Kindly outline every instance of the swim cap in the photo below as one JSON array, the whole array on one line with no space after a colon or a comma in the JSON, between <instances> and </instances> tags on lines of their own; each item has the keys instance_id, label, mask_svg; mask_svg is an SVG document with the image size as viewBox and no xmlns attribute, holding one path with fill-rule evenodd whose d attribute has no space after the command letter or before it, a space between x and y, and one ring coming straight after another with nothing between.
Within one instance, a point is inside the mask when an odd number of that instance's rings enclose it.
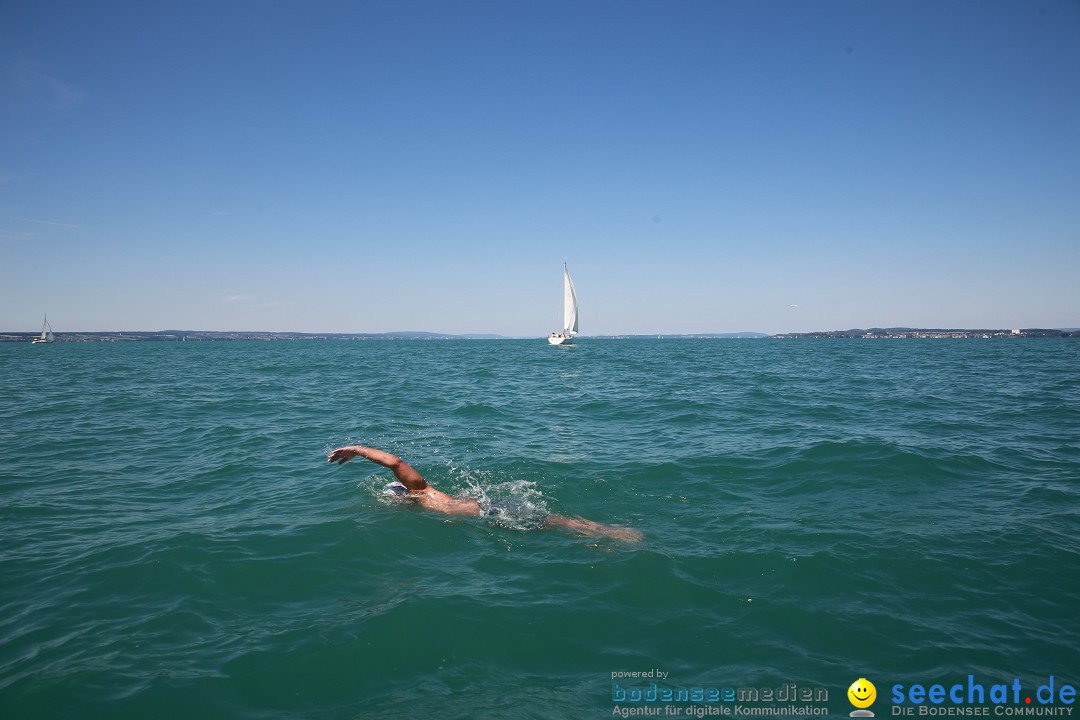
<instances>
[{"instance_id":1,"label":"swim cap","mask_svg":"<svg viewBox=\"0 0 1080 720\"><path fill-rule=\"evenodd\" d=\"M386 487L386 489L396 494L400 495L404 495L408 493L407 487L403 484L399 482L390 482Z\"/></svg>"}]
</instances>

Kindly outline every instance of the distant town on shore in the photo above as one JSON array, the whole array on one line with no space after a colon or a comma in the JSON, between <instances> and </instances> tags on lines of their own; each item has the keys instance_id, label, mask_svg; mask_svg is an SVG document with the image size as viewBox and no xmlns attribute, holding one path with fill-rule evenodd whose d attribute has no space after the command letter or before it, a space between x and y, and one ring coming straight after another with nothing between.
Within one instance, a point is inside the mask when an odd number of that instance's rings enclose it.
<instances>
[{"instance_id":1,"label":"distant town on shore","mask_svg":"<svg viewBox=\"0 0 1080 720\"><path fill-rule=\"evenodd\" d=\"M237 331L196 331L167 330L163 331L83 332L55 332L55 342L124 342L155 341L159 342L222 341L387 340L495 340L532 339L529 337L513 337L490 334L449 334L426 332L352 333L316 333ZM996 339L1080 337L1080 328L1054 329L931 329L909 328L871 328L797 333L768 334L752 332L730 333L598 335L589 336L581 335L578 339L786 339ZM37 332L0 332L0 342L30 342L41 335Z\"/></svg>"},{"instance_id":2,"label":"distant town on shore","mask_svg":"<svg viewBox=\"0 0 1080 720\"><path fill-rule=\"evenodd\" d=\"M1080 337L1080 329L1073 328L1063 329L931 329L901 328L872 328L864 330L860 329L803 333L788 333L770 336L780 339L825 338L913 339L934 338L957 339L1023 338Z\"/></svg>"}]
</instances>

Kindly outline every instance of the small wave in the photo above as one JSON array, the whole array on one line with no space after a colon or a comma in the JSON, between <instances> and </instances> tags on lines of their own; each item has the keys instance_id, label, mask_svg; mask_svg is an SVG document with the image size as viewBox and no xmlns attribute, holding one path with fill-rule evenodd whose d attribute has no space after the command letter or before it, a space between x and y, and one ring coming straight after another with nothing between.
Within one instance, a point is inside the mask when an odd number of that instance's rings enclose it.
<instances>
[{"instance_id":1,"label":"small wave","mask_svg":"<svg viewBox=\"0 0 1080 720\"><path fill-rule=\"evenodd\" d=\"M483 418L502 414L501 411L493 406L481 403L468 403L457 406L452 413L457 416L469 418Z\"/></svg>"}]
</instances>

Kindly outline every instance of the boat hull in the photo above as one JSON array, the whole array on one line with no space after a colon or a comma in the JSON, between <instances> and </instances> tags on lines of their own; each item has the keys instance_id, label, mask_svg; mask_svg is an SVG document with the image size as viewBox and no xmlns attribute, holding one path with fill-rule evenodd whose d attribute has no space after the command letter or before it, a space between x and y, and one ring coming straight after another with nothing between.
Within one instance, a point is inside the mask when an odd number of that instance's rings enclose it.
<instances>
[{"instance_id":1,"label":"boat hull","mask_svg":"<svg viewBox=\"0 0 1080 720\"><path fill-rule=\"evenodd\" d=\"M550 345L560 345L571 344L573 339L571 337L549 336L547 339Z\"/></svg>"}]
</instances>

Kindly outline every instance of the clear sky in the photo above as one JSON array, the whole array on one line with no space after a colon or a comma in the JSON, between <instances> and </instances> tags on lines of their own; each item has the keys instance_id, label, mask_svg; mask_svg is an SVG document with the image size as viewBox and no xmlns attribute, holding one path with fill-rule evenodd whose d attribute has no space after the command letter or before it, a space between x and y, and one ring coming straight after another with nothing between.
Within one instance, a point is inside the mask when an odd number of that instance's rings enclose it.
<instances>
[{"instance_id":1,"label":"clear sky","mask_svg":"<svg viewBox=\"0 0 1080 720\"><path fill-rule=\"evenodd\" d=\"M0 330L37 330L46 311L55 330L250 330L330 332L427 331L541 336L559 328L562 262L568 262L580 296L582 334L827 330L875 326L1078 327L1080 320L1080 3L1075 0L733 1L538 0L341 2L272 0L192 2L0 0Z\"/></svg>"}]
</instances>

